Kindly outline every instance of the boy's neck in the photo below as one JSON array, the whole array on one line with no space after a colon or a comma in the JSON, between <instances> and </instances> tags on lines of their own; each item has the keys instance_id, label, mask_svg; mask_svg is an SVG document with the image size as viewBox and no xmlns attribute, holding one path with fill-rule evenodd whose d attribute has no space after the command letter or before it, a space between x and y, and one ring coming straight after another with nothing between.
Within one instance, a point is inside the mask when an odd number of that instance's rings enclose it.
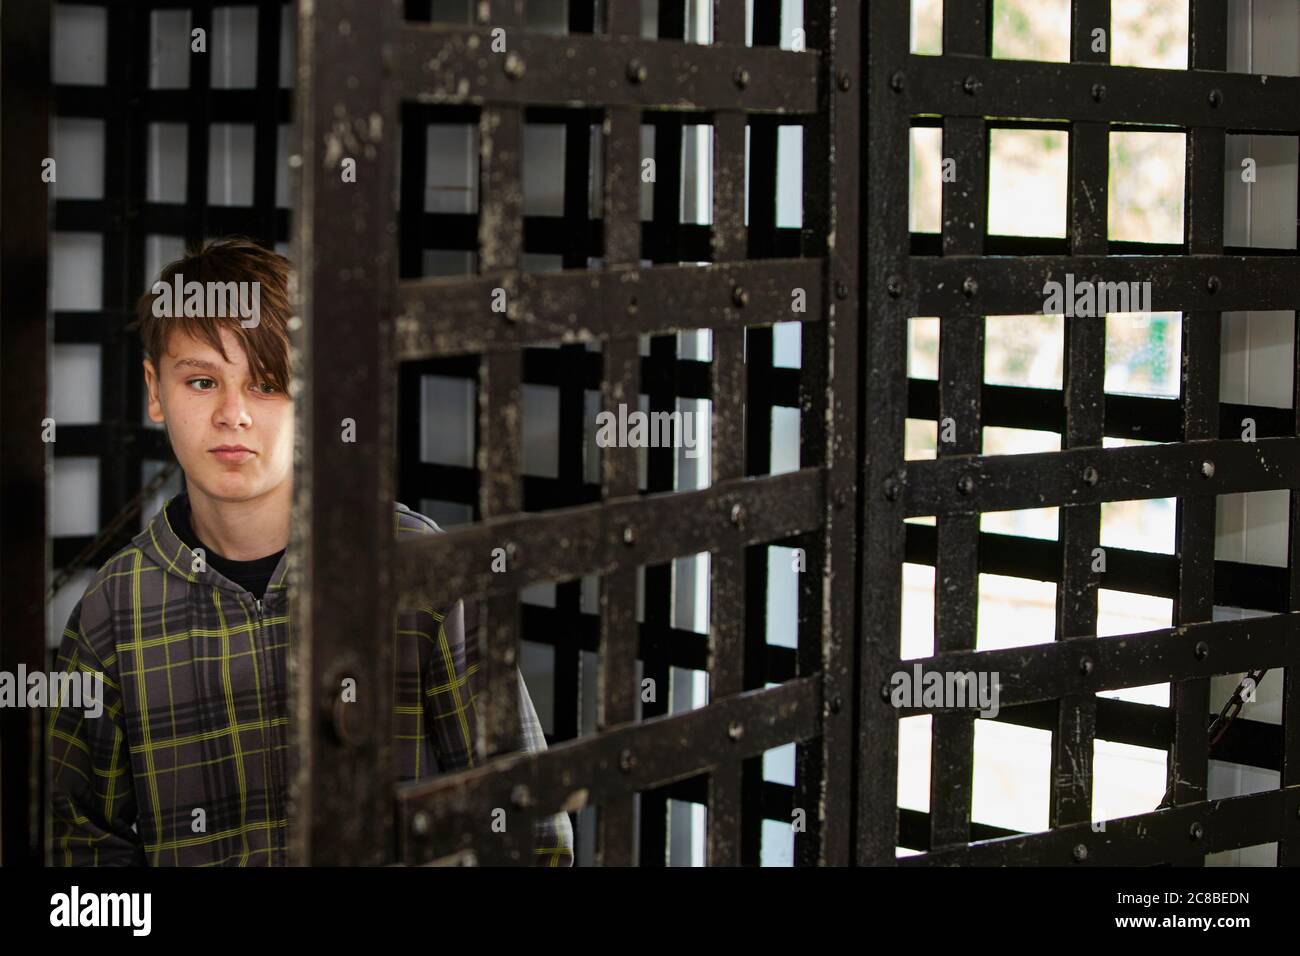
<instances>
[{"instance_id":1,"label":"boy's neck","mask_svg":"<svg viewBox=\"0 0 1300 956\"><path fill-rule=\"evenodd\" d=\"M191 526L201 541L229 560L241 561L254 560L274 554L287 547L293 481L285 481L282 486L254 499L232 502L213 499L191 485L187 489L190 506Z\"/></svg>"}]
</instances>

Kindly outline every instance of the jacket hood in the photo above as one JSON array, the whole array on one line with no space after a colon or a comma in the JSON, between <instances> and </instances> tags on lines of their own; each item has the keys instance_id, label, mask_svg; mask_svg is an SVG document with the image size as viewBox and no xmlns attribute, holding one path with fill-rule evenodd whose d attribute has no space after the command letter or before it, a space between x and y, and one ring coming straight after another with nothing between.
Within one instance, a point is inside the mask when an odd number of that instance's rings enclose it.
<instances>
[{"instance_id":1,"label":"jacket hood","mask_svg":"<svg viewBox=\"0 0 1300 956\"><path fill-rule=\"evenodd\" d=\"M206 560L200 565L194 552L180 538L171 524L168 514L168 506L179 497L180 492L167 500L142 531L133 538L132 542L150 560L165 572L192 584L208 585L239 594L246 593L245 589L219 573ZM288 553L286 549L268 583L267 594L285 587Z\"/></svg>"},{"instance_id":2,"label":"jacket hood","mask_svg":"<svg viewBox=\"0 0 1300 956\"><path fill-rule=\"evenodd\" d=\"M151 561L165 572L192 584L208 585L239 594L247 593L244 588L220 574L206 561L200 565L195 554L180 538L172 526L167 513L168 507L181 493L177 493L167 500L142 531L132 539L132 543ZM439 533L443 530L430 518L412 510L400 502L394 502L394 533L399 536L402 532ZM289 553L286 548L268 583L267 594L287 588L286 577Z\"/></svg>"}]
</instances>

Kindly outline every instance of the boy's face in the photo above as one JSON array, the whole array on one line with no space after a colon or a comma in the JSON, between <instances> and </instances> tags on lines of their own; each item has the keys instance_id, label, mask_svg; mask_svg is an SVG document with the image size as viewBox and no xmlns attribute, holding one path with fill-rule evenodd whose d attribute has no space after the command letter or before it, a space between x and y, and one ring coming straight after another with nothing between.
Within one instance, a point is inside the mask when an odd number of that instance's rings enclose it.
<instances>
[{"instance_id":1,"label":"boy's face","mask_svg":"<svg viewBox=\"0 0 1300 956\"><path fill-rule=\"evenodd\" d=\"M247 358L236 334L223 327L220 332L225 352L234 361L226 361L212 346L178 329L169 336L167 353L160 358L161 368L155 368L148 357L144 362L150 420L165 422L171 445L191 487L216 500L241 501L256 498L281 486L292 475L293 403L289 396L251 378ZM243 446L243 451L232 450L232 446Z\"/></svg>"}]
</instances>

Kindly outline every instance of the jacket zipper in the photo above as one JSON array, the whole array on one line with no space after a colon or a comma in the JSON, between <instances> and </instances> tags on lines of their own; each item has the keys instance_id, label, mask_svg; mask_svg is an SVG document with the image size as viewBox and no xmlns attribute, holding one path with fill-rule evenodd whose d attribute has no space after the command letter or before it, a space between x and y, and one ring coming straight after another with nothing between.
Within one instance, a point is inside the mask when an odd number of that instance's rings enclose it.
<instances>
[{"instance_id":1,"label":"jacket zipper","mask_svg":"<svg viewBox=\"0 0 1300 956\"><path fill-rule=\"evenodd\" d=\"M280 777L277 769L276 742L276 733L273 727L268 729L271 745L268 764L271 777L270 786L270 806L272 822L279 819L280 813L279 803L277 796L280 791ZM263 619L263 602L261 598L255 598L255 633L261 630ZM262 658L270 665L269 654Z\"/></svg>"}]
</instances>

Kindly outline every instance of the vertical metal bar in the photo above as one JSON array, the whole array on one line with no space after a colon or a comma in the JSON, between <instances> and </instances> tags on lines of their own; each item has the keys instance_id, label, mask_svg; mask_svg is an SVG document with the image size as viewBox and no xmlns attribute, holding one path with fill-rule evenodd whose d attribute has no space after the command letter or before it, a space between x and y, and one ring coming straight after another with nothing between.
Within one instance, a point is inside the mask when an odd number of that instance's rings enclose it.
<instances>
[{"instance_id":1,"label":"vertical metal bar","mask_svg":"<svg viewBox=\"0 0 1300 956\"><path fill-rule=\"evenodd\" d=\"M805 5L805 26L809 49L822 50L826 67L816 117L804 125L804 254L825 256L825 322L802 325L800 467L823 466L827 474L825 522L819 533L809 534L799 594L798 674L822 672L822 737L796 746L795 808L803 809L808 828L795 836L796 863L847 866L850 856L852 791L854 785L855 637L860 631L858 604L835 593L834 581L856 581L856 532L857 484L862 448L858 425L860 368L858 274L860 253L858 219L862 71L860 53L861 11L859 5L816 0Z\"/></svg>"},{"instance_id":2,"label":"vertical metal bar","mask_svg":"<svg viewBox=\"0 0 1300 956\"><path fill-rule=\"evenodd\" d=\"M943 316L941 322L939 369L939 412L937 454L941 457L981 454L982 448L981 398L984 362L984 317ZM987 224L987 132L982 117L943 119L943 156L955 162L955 178L942 183L942 247L945 255L983 255ZM978 613L978 553L980 514L937 517L936 525L935 598L935 653L974 648ZM934 714L932 721L930 800L930 848L969 841L973 770L973 719L969 713ZM989 4L945 1L943 21L944 53L988 56Z\"/></svg>"},{"instance_id":3,"label":"vertical metal bar","mask_svg":"<svg viewBox=\"0 0 1300 956\"><path fill-rule=\"evenodd\" d=\"M523 238L522 152L522 109L487 105L482 109L479 128L480 196L478 239L481 273L502 272L508 308L518 309L516 281L519 272ZM523 353L516 349L488 352L482 360L478 394L478 432L480 440L476 462L480 477L480 515L485 521L522 510L520 398ZM487 598L483 603L484 615L483 647L485 707L478 710L485 756L512 751L519 734L517 670L519 626L518 594L512 593ZM521 0L499 0L478 6L480 24L505 29L508 50L511 34L520 35L525 27ZM493 68L506 69L509 52L497 55Z\"/></svg>"},{"instance_id":4,"label":"vertical metal bar","mask_svg":"<svg viewBox=\"0 0 1300 956\"><path fill-rule=\"evenodd\" d=\"M47 669L44 597L46 593L46 468L48 448L42 434L47 413L47 271L49 187L41 181L44 160L50 156L50 2L35 0L28 4L0 4L0 103L0 223L0 319L3 323L4 350L0 353L0 458L3 462L3 491L0 495L0 521L5 529L0 547L0 620L4 621L0 652L0 669L12 674L24 666L30 674ZM43 865L45 837L45 743L44 710L8 706L0 711L0 863L6 867Z\"/></svg>"},{"instance_id":5,"label":"vertical metal bar","mask_svg":"<svg viewBox=\"0 0 1300 956\"><path fill-rule=\"evenodd\" d=\"M867 245L859 252L866 288L864 395L859 461L863 474L862 553L858 583L862 613L859 702L855 861L860 865L893 865L896 858L898 818L897 801L898 715L883 692L900 659L902 565L905 557L905 529L901 511L906 403L906 327L916 299L910 283L907 181L898 172L908 168L908 113L899 92L906 88L910 21L902 7L873 3L867 8L866 51L869 123L860 164L867 170L858 221L867 224Z\"/></svg>"},{"instance_id":6,"label":"vertical metal bar","mask_svg":"<svg viewBox=\"0 0 1300 956\"><path fill-rule=\"evenodd\" d=\"M1214 550L1217 497L1211 494L1179 496L1176 515L1179 585L1174 605L1175 624L1212 620L1214 585ZM1184 312L1182 335L1182 386L1184 442L1218 438L1220 339L1221 315L1216 311ZM1188 131L1185 233L1189 254L1223 253L1223 180L1225 137L1223 129L1193 128ZM1204 800L1207 794L1209 678L1175 681L1171 687L1171 708L1174 713L1174 736L1167 770L1172 805ZM1190 13L1190 68L1200 70L1226 69L1226 9L1222 4L1193 0ZM1198 866L1204 863L1203 853L1193 853L1180 862Z\"/></svg>"},{"instance_id":7,"label":"vertical metal bar","mask_svg":"<svg viewBox=\"0 0 1300 956\"><path fill-rule=\"evenodd\" d=\"M604 137L604 247L605 269L626 271L625 295L609 301L606 306L624 315L635 306L640 259L640 110L613 107L606 111ZM601 579L601 649L597 681L597 725L600 730L635 720L638 629L635 613L638 567L634 559ZM629 411L637 411L640 388L639 336L633 334L612 338L603 345L602 407L617 414L619 404L626 404ZM634 827L634 794L605 802L599 809L596 859L600 865L632 866L636 857L636 835ZM638 495L636 448L609 448L601 450L603 501ZM611 36L639 36L641 12L639 0L605 0L604 21Z\"/></svg>"},{"instance_id":8,"label":"vertical metal bar","mask_svg":"<svg viewBox=\"0 0 1300 956\"><path fill-rule=\"evenodd\" d=\"M291 702L295 739L290 821L290 863L320 865L386 863L393 836L391 725L393 685L391 576L395 544L393 529L391 396L395 383L391 318L397 265L395 239L391 232L393 156L381 141L394 133L398 119L393 85L378 53L393 32L394 5L378 4L359 17L349 0L321 0L299 10L300 58L297 95L302 196L298 235L301 307L306 319L293 334L297 450L291 553L294 557L291 617L296 632L290 648ZM345 734L333 722L333 705L344 677L354 677L359 691ZM340 164L344 158L356 160L356 182L344 182ZM355 421L355 443L339 440L343 419ZM347 541L350 549L345 560L339 553L339 543ZM340 142L358 144L341 154ZM362 247L365 261L353 259Z\"/></svg>"},{"instance_id":9,"label":"vertical metal bar","mask_svg":"<svg viewBox=\"0 0 1300 956\"><path fill-rule=\"evenodd\" d=\"M1059 701L1053 737L1049 813L1049 825L1053 827L1089 820L1092 811L1093 755L1096 730L1096 700L1093 694L1068 695ZM1059 577L1056 598L1056 640L1092 635L1096 631L1099 578L1093 573L1094 553L1100 542L1100 504L1065 505L1058 509L1058 537L1061 547ZM1105 317L1064 317L1064 378L1062 391L1066 420L1063 448L1103 446ZM1069 227L1072 255L1103 255L1107 252L1109 129L1106 123L1074 123L1070 132ZM1075 0L1072 11L1071 56L1075 62L1109 63L1111 27L1110 0ZM1093 52L1093 30L1105 30L1105 52Z\"/></svg>"},{"instance_id":10,"label":"vertical metal bar","mask_svg":"<svg viewBox=\"0 0 1300 956\"><path fill-rule=\"evenodd\" d=\"M709 702L743 691L743 644L745 631L744 548L725 546L710 550ZM716 329L713 333L711 430L712 444L711 470L714 483L743 476L745 370L743 329ZM713 116L713 199L712 262L721 264L746 257L744 214L745 172L744 163L745 113L721 110ZM734 866L741 862L742 770L740 760L727 760L715 767L709 778L708 829L708 865ZM722 45L744 45L744 6L717 0L713 6L713 42ZM737 285L730 308L743 308L745 292ZM743 516L733 512L733 522L743 523Z\"/></svg>"}]
</instances>

